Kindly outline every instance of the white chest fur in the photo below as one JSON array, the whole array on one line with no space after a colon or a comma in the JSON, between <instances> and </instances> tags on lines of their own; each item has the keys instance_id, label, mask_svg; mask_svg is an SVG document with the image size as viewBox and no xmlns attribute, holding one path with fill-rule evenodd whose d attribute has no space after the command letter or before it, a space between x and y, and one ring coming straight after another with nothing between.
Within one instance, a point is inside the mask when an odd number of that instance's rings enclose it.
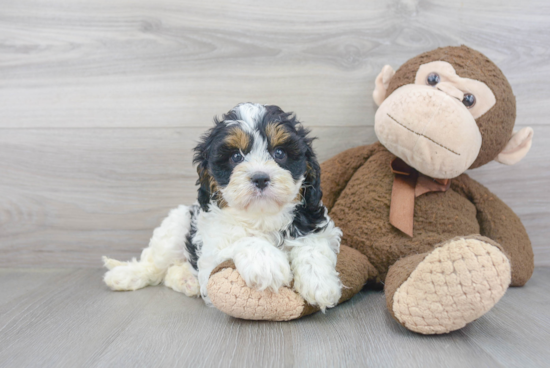
<instances>
[{"instance_id":1,"label":"white chest fur","mask_svg":"<svg viewBox=\"0 0 550 368\"><path fill-rule=\"evenodd\" d=\"M288 204L281 210L276 213L249 213L235 210L231 208L220 209L216 207L207 212L201 212L197 221L197 233L196 240L202 242L204 248L213 248L219 250L229 247L232 244L245 237L253 237L263 239L276 246L281 245L283 240L282 236L282 232L290 226L293 220L293 213L295 204Z\"/></svg>"}]
</instances>

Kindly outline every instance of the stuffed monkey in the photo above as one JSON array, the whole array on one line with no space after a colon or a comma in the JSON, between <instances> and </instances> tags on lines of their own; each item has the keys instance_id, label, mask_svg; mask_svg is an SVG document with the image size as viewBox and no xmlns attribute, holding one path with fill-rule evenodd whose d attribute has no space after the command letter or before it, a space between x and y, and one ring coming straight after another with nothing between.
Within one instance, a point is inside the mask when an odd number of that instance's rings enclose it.
<instances>
[{"instance_id":1,"label":"stuffed monkey","mask_svg":"<svg viewBox=\"0 0 550 368\"><path fill-rule=\"evenodd\" d=\"M465 46L440 48L412 58L395 71L386 65L375 81L374 101L380 106L375 117L375 132L380 142L344 151L321 165L323 201L336 225L343 230L342 249L337 267L344 285L350 291L341 301L348 299L366 282L384 284L388 310L397 321L410 330L425 334L439 334L459 329L489 311L504 294L509 286L522 286L530 279L534 268L531 243L519 218L509 207L487 189L464 173L468 169L475 169L493 160L510 165L519 162L530 149L533 133L531 127L512 132L516 115L515 97L507 80L499 68L484 55ZM288 287L278 293L260 292L248 289L230 262L213 271L209 284L209 296L218 308L233 316L249 319L287 320L297 318L316 311Z\"/></svg>"}]
</instances>

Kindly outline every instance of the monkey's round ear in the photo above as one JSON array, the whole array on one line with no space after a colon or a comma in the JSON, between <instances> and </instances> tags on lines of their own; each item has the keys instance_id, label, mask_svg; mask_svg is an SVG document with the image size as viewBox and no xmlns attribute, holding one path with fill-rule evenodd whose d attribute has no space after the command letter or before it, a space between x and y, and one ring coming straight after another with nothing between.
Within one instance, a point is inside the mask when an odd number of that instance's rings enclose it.
<instances>
[{"instance_id":1,"label":"monkey's round ear","mask_svg":"<svg viewBox=\"0 0 550 368\"><path fill-rule=\"evenodd\" d=\"M385 65L381 71L378 75L375 80L375 88L373 92L373 98L375 103L379 106L383 102L386 97L386 92L388 88L390 82L395 73L394 69L389 65Z\"/></svg>"},{"instance_id":2,"label":"monkey's round ear","mask_svg":"<svg viewBox=\"0 0 550 368\"><path fill-rule=\"evenodd\" d=\"M532 128L526 127L518 131L513 134L511 138L502 151L496 158L495 160L500 163L508 165L513 165L517 163L526 156L530 149L532 144L532 140L534 132Z\"/></svg>"}]
</instances>

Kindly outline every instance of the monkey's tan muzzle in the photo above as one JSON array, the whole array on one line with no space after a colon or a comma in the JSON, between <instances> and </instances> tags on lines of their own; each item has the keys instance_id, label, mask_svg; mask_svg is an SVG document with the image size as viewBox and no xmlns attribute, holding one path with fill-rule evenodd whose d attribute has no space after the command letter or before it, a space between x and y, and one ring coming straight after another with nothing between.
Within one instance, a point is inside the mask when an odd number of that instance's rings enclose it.
<instances>
[{"instance_id":1,"label":"monkey's tan muzzle","mask_svg":"<svg viewBox=\"0 0 550 368\"><path fill-rule=\"evenodd\" d=\"M420 85L405 85L392 93L380 106L375 116L375 131L379 140L388 150L404 160L408 164L427 176L440 179L448 179L456 177L469 168L476 158L481 147L482 138L474 118L463 104L455 97L433 87Z\"/></svg>"}]
</instances>

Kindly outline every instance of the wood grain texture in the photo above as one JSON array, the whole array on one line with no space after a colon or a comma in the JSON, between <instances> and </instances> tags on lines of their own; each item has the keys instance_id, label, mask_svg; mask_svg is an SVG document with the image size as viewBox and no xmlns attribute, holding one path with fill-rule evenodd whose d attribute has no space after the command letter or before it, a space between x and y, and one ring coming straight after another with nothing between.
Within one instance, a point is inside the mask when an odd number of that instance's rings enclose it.
<instances>
[{"instance_id":1,"label":"wood grain texture","mask_svg":"<svg viewBox=\"0 0 550 368\"><path fill-rule=\"evenodd\" d=\"M303 367L307 366L446 367L482 366L487 367L545 367L550 357L550 313L547 306L550 301L550 268L537 268L533 278L525 287L510 289L499 303L487 314L463 329L446 335L426 336L410 332L394 321L386 309L383 292L363 291L346 303L324 314L319 313L294 322L259 322L234 319L213 308L207 308L200 299L189 298L162 286L150 287L134 292L111 292L101 281L102 269L48 269L44 270L0 269L0 295L6 296L0 305L0 367L164 367L168 366L199 367ZM9 290L25 290L14 294Z\"/></svg>"},{"instance_id":2,"label":"wood grain texture","mask_svg":"<svg viewBox=\"0 0 550 368\"><path fill-rule=\"evenodd\" d=\"M550 156L545 149L550 143L550 86L550 34L548 30L550 3L544 0L503 3L497 0L437 1L397 0L371 1L275 1L259 6L256 2L243 0L198 2L186 0L99 0L95 1L23 0L3 2L0 11L0 247L0 265L97 266L101 254L124 258L137 256L162 218L176 204L193 202L195 174L190 164L192 148L201 133L211 124L212 119L243 100L276 104L296 114L320 138L315 144L321 161L345 149L375 141L372 126L376 108L371 97L374 78L385 63L396 67L419 53L440 46L465 44L486 54L500 66L514 88L518 104L518 127L534 126L536 136L531 154L514 168L491 164L471 174L498 195L520 215L534 244L537 265L550 265L550 193L546 188L550 178Z\"/></svg>"},{"instance_id":3,"label":"wood grain texture","mask_svg":"<svg viewBox=\"0 0 550 368\"><path fill-rule=\"evenodd\" d=\"M366 1L300 1L277 0L261 6L250 0L216 0L207 2L160 0L153 3L146 0L98 0L93 2L52 0L45 1L23 0L3 2L0 20L3 47L0 56L0 100L8 107L2 113L1 127L158 127L204 126L215 115L226 111L238 102L249 101L278 104L285 109L298 112L307 123L314 125L372 125L375 107L371 97L373 80L384 64L400 65L411 57L439 46L466 44L486 54L500 66L510 80L518 98L518 121L524 124L548 124L550 91L547 86L550 78L548 19L550 4L544 0L513 2L467 0L459 2L406 0Z\"/></svg>"},{"instance_id":4,"label":"wood grain texture","mask_svg":"<svg viewBox=\"0 0 550 368\"><path fill-rule=\"evenodd\" d=\"M167 214L170 209L180 204L193 204L196 200L196 172L191 163L192 149L203 132L201 128L170 129L40 129L4 130L0 137L0 220L2 226L0 236L0 266L23 265L64 265L99 266L101 255L106 254L124 259L138 256L141 248L146 246L153 230ZM341 128L317 127L314 134L325 143L322 158L327 158L339 152L343 147L364 144L374 139L371 128L355 127Z\"/></svg>"},{"instance_id":5,"label":"wood grain texture","mask_svg":"<svg viewBox=\"0 0 550 368\"><path fill-rule=\"evenodd\" d=\"M147 244L152 232L169 210L181 203L190 204L196 200L196 173L190 162L191 149L202 132L200 128L168 129L39 129L5 130L0 139L0 169L3 174L0 178L0 221L3 225L0 246L4 256L0 258L0 265L9 266L15 263L23 266L38 265L62 265L98 266L102 254L125 259L139 255L141 249ZM546 187L549 176L543 169L550 160L550 152L544 149L550 142L536 144L527 158L517 166L509 167L494 163L469 173L511 206L523 220L535 248L537 266L550 263L550 251L547 241L550 237L550 200ZM320 138L316 142L321 161L339 152L342 148L375 142L373 128L352 127L344 128L314 127L312 133ZM550 137L550 127L540 127L542 138Z\"/></svg>"}]
</instances>

